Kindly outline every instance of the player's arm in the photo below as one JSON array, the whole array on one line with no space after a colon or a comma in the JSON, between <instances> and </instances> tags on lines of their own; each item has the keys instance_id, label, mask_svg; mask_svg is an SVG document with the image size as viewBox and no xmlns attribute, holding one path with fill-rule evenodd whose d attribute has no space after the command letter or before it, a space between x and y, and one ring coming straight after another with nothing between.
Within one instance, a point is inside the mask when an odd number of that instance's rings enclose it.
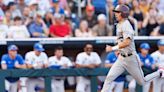
<instances>
[{"instance_id":1,"label":"player's arm","mask_svg":"<svg viewBox=\"0 0 164 92\"><path fill-rule=\"evenodd\" d=\"M7 69L7 65L4 63L2 64L1 65L2 69Z\"/></svg>"},{"instance_id":2,"label":"player's arm","mask_svg":"<svg viewBox=\"0 0 164 92\"><path fill-rule=\"evenodd\" d=\"M119 44L115 46L111 46L107 45L106 47L106 51L109 52L121 49L126 47L130 45L131 41L131 39L129 38L124 39L122 42L117 43Z\"/></svg>"},{"instance_id":3,"label":"player's arm","mask_svg":"<svg viewBox=\"0 0 164 92\"><path fill-rule=\"evenodd\" d=\"M107 64L106 62L105 67L106 68L111 68L113 64Z\"/></svg>"}]
</instances>

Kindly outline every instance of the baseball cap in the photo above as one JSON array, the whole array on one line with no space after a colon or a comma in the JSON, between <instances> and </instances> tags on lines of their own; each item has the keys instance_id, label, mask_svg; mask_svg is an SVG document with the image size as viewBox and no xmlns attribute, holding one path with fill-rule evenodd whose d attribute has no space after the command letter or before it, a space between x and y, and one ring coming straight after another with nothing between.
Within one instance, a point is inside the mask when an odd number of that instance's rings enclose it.
<instances>
[{"instance_id":1,"label":"baseball cap","mask_svg":"<svg viewBox=\"0 0 164 92\"><path fill-rule=\"evenodd\" d=\"M164 39L162 39L157 42L158 46L164 46Z\"/></svg>"},{"instance_id":2,"label":"baseball cap","mask_svg":"<svg viewBox=\"0 0 164 92\"><path fill-rule=\"evenodd\" d=\"M150 49L150 45L147 43L142 43L140 46L141 49Z\"/></svg>"},{"instance_id":3,"label":"baseball cap","mask_svg":"<svg viewBox=\"0 0 164 92\"><path fill-rule=\"evenodd\" d=\"M53 3L55 3L59 2L59 0L52 0Z\"/></svg>"},{"instance_id":4,"label":"baseball cap","mask_svg":"<svg viewBox=\"0 0 164 92\"><path fill-rule=\"evenodd\" d=\"M15 45L9 45L8 47L8 51L13 50L17 51L18 49L19 48Z\"/></svg>"},{"instance_id":5,"label":"baseball cap","mask_svg":"<svg viewBox=\"0 0 164 92\"><path fill-rule=\"evenodd\" d=\"M86 10L89 11L94 11L94 6L90 5L88 5L87 7L86 5Z\"/></svg>"},{"instance_id":6,"label":"baseball cap","mask_svg":"<svg viewBox=\"0 0 164 92\"><path fill-rule=\"evenodd\" d=\"M43 45L39 43L35 43L33 48L36 50L41 52L45 50L43 47Z\"/></svg>"},{"instance_id":7,"label":"baseball cap","mask_svg":"<svg viewBox=\"0 0 164 92\"><path fill-rule=\"evenodd\" d=\"M103 14L99 14L97 20L106 20L106 16Z\"/></svg>"}]
</instances>

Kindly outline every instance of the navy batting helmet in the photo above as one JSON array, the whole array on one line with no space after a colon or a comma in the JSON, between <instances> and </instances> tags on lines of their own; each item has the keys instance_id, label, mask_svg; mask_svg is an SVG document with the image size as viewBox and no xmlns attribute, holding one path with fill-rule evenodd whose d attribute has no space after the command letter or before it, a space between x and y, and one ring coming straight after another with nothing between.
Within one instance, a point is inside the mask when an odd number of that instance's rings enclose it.
<instances>
[{"instance_id":1,"label":"navy batting helmet","mask_svg":"<svg viewBox=\"0 0 164 92\"><path fill-rule=\"evenodd\" d=\"M130 10L128 6L126 5L122 5L124 4L121 5L117 5L113 11L114 12L121 12L121 16L124 18L128 18Z\"/></svg>"},{"instance_id":2,"label":"navy batting helmet","mask_svg":"<svg viewBox=\"0 0 164 92\"><path fill-rule=\"evenodd\" d=\"M150 45L147 43L142 43L140 46L141 49L150 49Z\"/></svg>"}]
</instances>

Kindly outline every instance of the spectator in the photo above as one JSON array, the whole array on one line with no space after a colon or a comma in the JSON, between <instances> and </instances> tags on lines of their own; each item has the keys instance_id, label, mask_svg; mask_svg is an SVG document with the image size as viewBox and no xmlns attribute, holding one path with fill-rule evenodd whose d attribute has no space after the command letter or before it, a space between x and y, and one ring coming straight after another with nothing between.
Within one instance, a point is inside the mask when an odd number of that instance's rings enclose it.
<instances>
[{"instance_id":1,"label":"spectator","mask_svg":"<svg viewBox=\"0 0 164 92\"><path fill-rule=\"evenodd\" d=\"M68 13L69 16L71 13L71 12L70 8L68 4L68 0L59 0L59 7L60 7L65 10L63 11Z\"/></svg>"},{"instance_id":2,"label":"spectator","mask_svg":"<svg viewBox=\"0 0 164 92\"><path fill-rule=\"evenodd\" d=\"M25 0L18 0L17 3L18 1L17 6L17 7L20 11L22 15L23 12L25 7L27 7L26 2L25 4Z\"/></svg>"},{"instance_id":3,"label":"spectator","mask_svg":"<svg viewBox=\"0 0 164 92\"><path fill-rule=\"evenodd\" d=\"M109 92L113 92L112 90L114 89L114 92L119 92L123 92L125 77L125 75L120 75L120 76L116 78L114 82L112 82L112 84L110 88ZM111 66L115 63L117 58L119 54L119 51L114 51L116 52L112 52L108 53L108 54L105 61L105 67L107 68L111 68Z\"/></svg>"},{"instance_id":4,"label":"spectator","mask_svg":"<svg viewBox=\"0 0 164 92\"><path fill-rule=\"evenodd\" d=\"M133 0L132 3L133 8L132 11L132 15L137 21L138 26L139 36L141 33L139 32L143 31L140 29L142 29L142 25L144 18L144 16L142 12L139 8L139 4L137 0Z\"/></svg>"},{"instance_id":5,"label":"spectator","mask_svg":"<svg viewBox=\"0 0 164 92\"><path fill-rule=\"evenodd\" d=\"M44 51L44 50L43 46L39 43L35 43L33 49L34 47L34 51L27 52L25 56L25 61L27 65L27 68L32 69L30 68L34 69L38 69L47 68L48 66L48 58L46 53L42 51ZM35 92L35 87L45 88L44 87L44 82L43 78L28 78L26 82L27 90L27 92Z\"/></svg>"},{"instance_id":6,"label":"spectator","mask_svg":"<svg viewBox=\"0 0 164 92\"><path fill-rule=\"evenodd\" d=\"M79 29L76 29L75 32L75 36L78 37L92 37L93 35L92 31L89 27L88 29L88 22L86 20L82 20L80 23L80 25Z\"/></svg>"},{"instance_id":7,"label":"spectator","mask_svg":"<svg viewBox=\"0 0 164 92\"><path fill-rule=\"evenodd\" d=\"M64 12L65 12L63 8L59 6L59 0L52 0L52 7L50 8L50 12L52 12L52 14L59 13L60 14L64 14Z\"/></svg>"},{"instance_id":8,"label":"spectator","mask_svg":"<svg viewBox=\"0 0 164 92\"><path fill-rule=\"evenodd\" d=\"M28 28L29 26L33 21L33 16L30 15L30 11L31 12L29 7L25 7L22 13L22 18L24 25L26 25Z\"/></svg>"},{"instance_id":9,"label":"spectator","mask_svg":"<svg viewBox=\"0 0 164 92\"><path fill-rule=\"evenodd\" d=\"M152 53L151 55L153 58L155 62L156 67L160 69L160 68L164 67L164 40L160 39L162 40L159 40L157 44L158 46L158 50ZM164 85L163 87L164 83L163 79L164 80L163 78L162 78L157 78L153 80L153 92L162 92L163 89L164 91Z\"/></svg>"},{"instance_id":10,"label":"spectator","mask_svg":"<svg viewBox=\"0 0 164 92\"><path fill-rule=\"evenodd\" d=\"M0 8L0 16L3 16L4 18L4 14L5 15L3 10Z\"/></svg>"},{"instance_id":11,"label":"spectator","mask_svg":"<svg viewBox=\"0 0 164 92\"><path fill-rule=\"evenodd\" d=\"M69 68L73 65L72 64L71 62L67 57L63 56L63 48L61 47L57 47L54 52L54 56L49 57L49 62L48 63L50 68L54 69ZM52 82L52 92L65 92L64 83L65 78L63 77L53 77Z\"/></svg>"},{"instance_id":12,"label":"spectator","mask_svg":"<svg viewBox=\"0 0 164 92\"><path fill-rule=\"evenodd\" d=\"M164 15L158 15L157 18L158 22L157 20L158 24L160 25L155 28L154 29L151 35L154 36L163 36L164 34Z\"/></svg>"},{"instance_id":13,"label":"spectator","mask_svg":"<svg viewBox=\"0 0 164 92\"><path fill-rule=\"evenodd\" d=\"M151 8L148 13L147 13L145 18L143 22L143 26L144 30L141 31L144 33L141 33L147 36L153 35L152 34L153 30L159 25L157 21L157 17L156 19L157 14L157 10L153 8Z\"/></svg>"},{"instance_id":14,"label":"spectator","mask_svg":"<svg viewBox=\"0 0 164 92\"><path fill-rule=\"evenodd\" d=\"M9 30L8 26L3 23L4 17L2 16L0 16L0 39L6 39L7 38L7 34Z\"/></svg>"},{"instance_id":15,"label":"spectator","mask_svg":"<svg viewBox=\"0 0 164 92\"><path fill-rule=\"evenodd\" d=\"M139 3L139 7L145 17L146 13L148 13L150 6L150 2L147 1L149 0L140 0Z\"/></svg>"},{"instance_id":16,"label":"spectator","mask_svg":"<svg viewBox=\"0 0 164 92\"><path fill-rule=\"evenodd\" d=\"M11 14L11 17L12 19L17 16L22 17L21 11L18 9L17 10L16 3L14 2L9 2L7 8L8 6L8 10Z\"/></svg>"},{"instance_id":17,"label":"spectator","mask_svg":"<svg viewBox=\"0 0 164 92\"><path fill-rule=\"evenodd\" d=\"M141 65L145 68L151 71L155 69L155 63L152 57L150 56L149 51L150 47L148 43L142 43L140 46L141 52L139 53L138 54L141 61ZM148 83L144 85L143 88L143 92L149 92L150 88L150 83Z\"/></svg>"},{"instance_id":18,"label":"spectator","mask_svg":"<svg viewBox=\"0 0 164 92\"><path fill-rule=\"evenodd\" d=\"M9 11L7 11L5 12L4 23L8 26L14 25L13 24L13 22L11 14Z\"/></svg>"},{"instance_id":19,"label":"spectator","mask_svg":"<svg viewBox=\"0 0 164 92\"><path fill-rule=\"evenodd\" d=\"M29 38L30 36L30 35L25 25L22 24L22 20L21 17L17 16L14 18L14 25L9 27L8 38Z\"/></svg>"},{"instance_id":20,"label":"spectator","mask_svg":"<svg viewBox=\"0 0 164 92\"><path fill-rule=\"evenodd\" d=\"M20 54L17 53L18 47L15 45L12 45L8 46L8 54L4 54L2 57L1 61L1 65L2 69L6 70L7 69L11 69L22 68L26 68L26 64L25 66L23 58ZM18 84L18 82L19 78L15 78L7 77L5 81L6 90L9 92L17 92Z\"/></svg>"},{"instance_id":21,"label":"spectator","mask_svg":"<svg viewBox=\"0 0 164 92\"><path fill-rule=\"evenodd\" d=\"M88 24L89 28L91 28L97 23L96 18L95 14L94 16L94 10L95 12L94 7L95 6L89 5L87 6L86 7L85 13L86 13L82 18L82 20L88 20L86 21L90 24L89 25Z\"/></svg>"},{"instance_id":22,"label":"spectator","mask_svg":"<svg viewBox=\"0 0 164 92\"><path fill-rule=\"evenodd\" d=\"M41 38L48 37L49 33L48 29L45 23L42 18L42 16L43 16L41 11L37 11L36 18L35 16L34 22L29 25L29 32L30 32L32 37L37 38Z\"/></svg>"},{"instance_id":23,"label":"spectator","mask_svg":"<svg viewBox=\"0 0 164 92\"><path fill-rule=\"evenodd\" d=\"M1 7L2 11L6 11L7 9L6 5L4 4L4 0L0 0L0 9Z\"/></svg>"},{"instance_id":24,"label":"spectator","mask_svg":"<svg viewBox=\"0 0 164 92\"><path fill-rule=\"evenodd\" d=\"M37 12L38 11L39 11L38 7L38 3L37 0L30 0L30 3L29 1L28 5L30 9L30 16L31 16L35 17Z\"/></svg>"},{"instance_id":25,"label":"spectator","mask_svg":"<svg viewBox=\"0 0 164 92\"><path fill-rule=\"evenodd\" d=\"M98 24L93 27L93 32L94 36L112 36L113 33L112 28L112 27L107 24L107 20L105 15L103 14L99 14L101 15L98 15L97 21L98 19Z\"/></svg>"},{"instance_id":26,"label":"spectator","mask_svg":"<svg viewBox=\"0 0 164 92\"><path fill-rule=\"evenodd\" d=\"M44 21L49 29L50 25L52 25L52 21L54 16L53 15L51 12L48 12L45 14Z\"/></svg>"},{"instance_id":27,"label":"spectator","mask_svg":"<svg viewBox=\"0 0 164 92\"><path fill-rule=\"evenodd\" d=\"M65 23L62 19L62 15L61 14L55 13L54 18L55 16L54 21L55 19L55 23L51 25L49 29L50 31L50 35L53 37L70 37L72 32L68 24Z\"/></svg>"},{"instance_id":28,"label":"spectator","mask_svg":"<svg viewBox=\"0 0 164 92\"><path fill-rule=\"evenodd\" d=\"M92 44L86 44L84 48L84 52L82 52L77 55L76 62L76 67L79 68L88 68L92 69L100 66L101 62L100 56L95 52L93 52L93 48ZM90 85L91 87L90 82L90 78L88 77L78 77L77 79L76 92L90 92Z\"/></svg>"}]
</instances>

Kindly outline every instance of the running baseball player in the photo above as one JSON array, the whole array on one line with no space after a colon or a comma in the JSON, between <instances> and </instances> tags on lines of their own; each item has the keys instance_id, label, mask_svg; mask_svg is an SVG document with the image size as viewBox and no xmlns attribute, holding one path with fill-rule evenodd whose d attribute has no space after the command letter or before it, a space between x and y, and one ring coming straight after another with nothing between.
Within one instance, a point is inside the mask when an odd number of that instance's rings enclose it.
<instances>
[{"instance_id":1,"label":"running baseball player","mask_svg":"<svg viewBox=\"0 0 164 92\"><path fill-rule=\"evenodd\" d=\"M142 70L140 64L139 65L140 60L138 56L135 48L134 37L134 31L129 21L128 22L129 11L129 7L125 5L117 5L115 9L113 11L118 22L116 30L117 32L117 37L118 43L117 45L112 47L112 46L107 45L106 47L106 51L109 52L117 50L119 50L120 54L117 59L116 61L111 68L106 78L102 89L101 92L108 92L112 82L121 74L126 70L129 74L133 76L133 78L139 83L137 84L143 85L151 81L155 78L160 77L161 73L164 73L164 71L162 68L155 72L144 77L143 71Z\"/></svg>"}]
</instances>

